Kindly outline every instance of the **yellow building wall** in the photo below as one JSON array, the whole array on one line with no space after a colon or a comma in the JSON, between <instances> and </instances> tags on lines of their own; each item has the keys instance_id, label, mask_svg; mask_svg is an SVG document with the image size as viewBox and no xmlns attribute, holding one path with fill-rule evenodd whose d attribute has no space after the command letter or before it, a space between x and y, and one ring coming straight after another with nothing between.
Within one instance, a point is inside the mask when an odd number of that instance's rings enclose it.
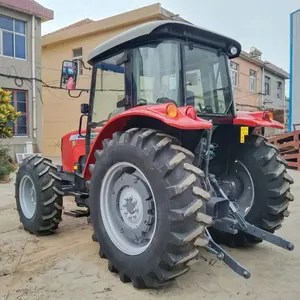
<instances>
[{"instance_id":1,"label":"yellow building wall","mask_svg":"<svg viewBox=\"0 0 300 300\"><path fill-rule=\"evenodd\" d=\"M78 129L80 113L80 103L89 103L89 93L84 92L80 98L72 98L68 96L68 91L43 87L42 93L43 99L43 153L47 156L60 156L60 145L61 137L70 131ZM143 23L144 22L140 22L105 32L101 32L93 35L76 38L60 43L43 46L42 51L43 68L42 77L43 81L49 85L56 86L60 86L60 73L63 60L72 60L73 50L82 47L83 53L83 60L86 65L90 67L86 62L88 54L98 45L102 42L119 33ZM104 92L97 92L95 97L99 99L95 104L95 119L100 121L107 118L109 114L116 108L116 103L120 98L122 93ZM83 75L78 76L77 88L90 89L90 84L92 71L83 69ZM104 82L104 88L109 89L120 89L120 81L117 83L111 76L119 76L116 74L109 74L105 71ZM79 92L71 92L71 94L77 95Z\"/></svg>"}]
</instances>

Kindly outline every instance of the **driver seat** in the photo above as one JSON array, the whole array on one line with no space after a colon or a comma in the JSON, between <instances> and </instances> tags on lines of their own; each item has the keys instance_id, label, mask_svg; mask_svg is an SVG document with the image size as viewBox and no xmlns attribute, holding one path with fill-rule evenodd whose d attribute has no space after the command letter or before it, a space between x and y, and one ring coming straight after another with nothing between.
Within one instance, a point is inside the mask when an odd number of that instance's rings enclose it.
<instances>
[{"instance_id":1,"label":"driver seat","mask_svg":"<svg viewBox=\"0 0 300 300\"><path fill-rule=\"evenodd\" d=\"M187 89L186 93L186 97L187 97L185 102L186 106L195 106L195 95L192 91L188 91Z\"/></svg>"},{"instance_id":2,"label":"driver seat","mask_svg":"<svg viewBox=\"0 0 300 300\"><path fill-rule=\"evenodd\" d=\"M188 91L187 89L186 94L185 105L188 106L188 105L193 106L195 106L195 95L192 91ZM178 94L178 90L176 89L171 89L170 91L169 89L166 97L178 103L176 100L177 100Z\"/></svg>"}]
</instances>

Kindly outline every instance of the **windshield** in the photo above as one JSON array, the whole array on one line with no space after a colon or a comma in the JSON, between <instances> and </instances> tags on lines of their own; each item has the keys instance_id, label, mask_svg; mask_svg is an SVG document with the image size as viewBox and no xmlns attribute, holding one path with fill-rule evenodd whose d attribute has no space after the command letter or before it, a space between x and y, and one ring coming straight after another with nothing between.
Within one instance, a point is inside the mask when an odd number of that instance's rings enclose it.
<instances>
[{"instance_id":1,"label":"windshield","mask_svg":"<svg viewBox=\"0 0 300 300\"><path fill-rule=\"evenodd\" d=\"M186 105L190 105L194 106L198 114L226 114L231 104L232 97L230 80L227 69L227 60L225 55L212 51L186 45L184 53L185 76L186 96Z\"/></svg>"},{"instance_id":2,"label":"windshield","mask_svg":"<svg viewBox=\"0 0 300 300\"><path fill-rule=\"evenodd\" d=\"M181 62L181 51L180 42L171 40L160 42L155 42L133 49L132 65L132 85L133 97L136 101L136 105L149 105L170 102L175 102L178 106L187 105L193 105L199 115L212 114L218 115L227 113L232 100L231 86L226 55L219 54L215 51L186 45L182 54L183 68ZM122 52L118 54L94 65L97 70L92 121L97 123L102 122L98 125L102 127L104 121L124 111L125 107L117 107L117 103L125 98L125 67L124 63L118 64L124 53ZM182 99L183 91L186 96ZM184 79L180 78L184 73Z\"/></svg>"},{"instance_id":3,"label":"windshield","mask_svg":"<svg viewBox=\"0 0 300 300\"><path fill-rule=\"evenodd\" d=\"M175 41L164 41L166 42L153 43L137 48L133 50L133 60L134 64L133 74L134 84L136 88L136 92L137 104L153 104L164 103L168 99L173 101L178 105L180 105L180 80L179 82L180 74L180 44Z\"/></svg>"},{"instance_id":4,"label":"windshield","mask_svg":"<svg viewBox=\"0 0 300 300\"><path fill-rule=\"evenodd\" d=\"M154 104L168 102L172 101L179 106L183 105L190 105L194 106L198 114L226 114L231 104L232 98L230 79L228 73L227 59L225 55L219 54L213 50L208 50L188 45L184 46L183 60L184 66L184 81L185 97L184 101L180 101L182 97L180 82L181 69L180 56L180 44L175 41L166 41L153 43L137 48L133 50L133 60L134 64L133 75L134 84L136 88L136 94L137 104Z\"/></svg>"}]
</instances>

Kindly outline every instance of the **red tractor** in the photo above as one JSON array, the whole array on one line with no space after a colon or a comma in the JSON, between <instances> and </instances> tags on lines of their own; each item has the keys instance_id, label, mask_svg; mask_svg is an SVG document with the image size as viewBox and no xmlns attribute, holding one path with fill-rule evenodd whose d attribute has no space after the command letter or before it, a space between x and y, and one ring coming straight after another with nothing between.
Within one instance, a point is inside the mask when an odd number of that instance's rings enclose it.
<instances>
[{"instance_id":1,"label":"red tractor","mask_svg":"<svg viewBox=\"0 0 300 300\"><path fill-rule=\"evenodd\" d=\"M235 247L257 244L264 240L291 251L295 245L273 234L289 214L288 207L293 198L290 189L293 179L288 175L285 161L281 158L277 149L257 132L263 132L265 127L283 128L282 124L272 120L272 114L266 111L248 112L236 111L229 67L229 60L239 56L242 47L237 41L186 23L170 21L154 21L136 27L104 42L94 49L89 56L88 61L92 68L89 104L82 104L79 129L62 137L62 166L55 166L49 159L39 156L33 156L24 160L18 171L16 179L16 202L21 222L26 230L37 235L46 235L56 231L62 219L63 197L73 195L78 206L87 208L82 212L72 212L77 216L87 216L94 229L93 239L100 244L100 257L108 260L109 271L119 273L122 282L132 282L135 288L157 287L168 283L189 270L188 262L196 259L202 250L210 252L244 278L250 278L250 272L220 247L220 243ZM110 85L122 83L124 90L109 88L109 93L124 94L116 103L115 109L105 121L97 119L107 100L99 97L103 91L103 70L119 75L109 81ZM82 130L82 118L87 118L86 129Z\"/></svg>"}]
</instances>

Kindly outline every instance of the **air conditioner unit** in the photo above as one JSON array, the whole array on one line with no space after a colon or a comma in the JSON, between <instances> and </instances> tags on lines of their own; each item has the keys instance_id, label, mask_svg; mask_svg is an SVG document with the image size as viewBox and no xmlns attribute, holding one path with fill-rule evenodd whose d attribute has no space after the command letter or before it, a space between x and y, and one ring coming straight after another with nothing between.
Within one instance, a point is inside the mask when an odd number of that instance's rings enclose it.
<instances>
[{"instance_id":1,"label":"air conditioner unit","mask_svg":"<svg viewBox=\"0 0 300 300\"><path fill-rule=\"evenodd\" d=\"M30 157L34 155L42 155L42 153L16 153L16 159L18 164L21 164L25 158Z\"/></svg>"}]
</instances>

